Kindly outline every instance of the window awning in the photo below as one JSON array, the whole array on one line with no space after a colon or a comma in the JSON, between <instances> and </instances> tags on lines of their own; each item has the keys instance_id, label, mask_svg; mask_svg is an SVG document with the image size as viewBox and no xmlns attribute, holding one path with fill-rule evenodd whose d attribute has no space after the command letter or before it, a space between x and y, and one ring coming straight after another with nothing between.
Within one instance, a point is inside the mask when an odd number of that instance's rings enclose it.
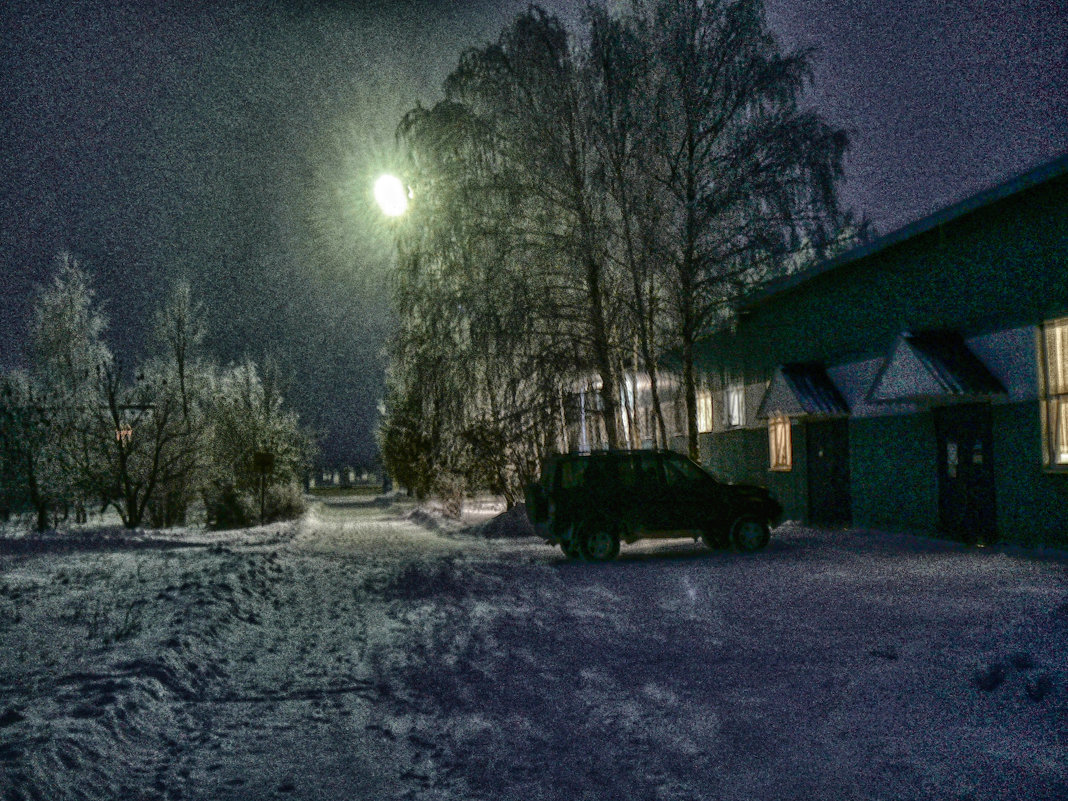
<instances>
[{"instance_id":1,"label":"window awning","mask_svg":"<svg viewBox=\"0 0 1068 801\"><path fill-rule=\"evenodd\" d=\"M954 399L983 398L1005 394L1006 390L1002 384L967 346L962 336L954 331L936 331L920 333L905 333L900 336L876 377L866 399L871 403Z\"/></svg>"},{"instance_id":2,"label":"window awning","mask_svg":"<svg viewBox=\"0 0 1068 801\"><path fill-rule=\"evenodd\" d=\"M828 376L823 366L816 363L782 365L777 368L760 405L757 415L761 419L783 414L793 417L800 416L836 416L849 414L849 407Z\"/></svg>"}]
</instances>

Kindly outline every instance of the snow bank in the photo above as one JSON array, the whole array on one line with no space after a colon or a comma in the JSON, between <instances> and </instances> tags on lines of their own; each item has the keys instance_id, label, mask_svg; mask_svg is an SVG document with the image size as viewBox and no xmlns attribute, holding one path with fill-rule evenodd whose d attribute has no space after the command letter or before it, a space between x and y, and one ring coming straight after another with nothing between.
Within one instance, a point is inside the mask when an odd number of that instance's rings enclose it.
<instances>
[{"instance_id":1,"label":"snow bank","mask_svg":"<svg viewBox=\"0 0 1068 801\"><path fill-rule=\"evenodd\" d=\"M525 504L518 504L499 514L486 522L469 527L466 532L489 539L514 538L534 537L535 533L527 515Z\"/></svg>"},{"instance_id":2,"label":"snow bank","mask_svg":"<svg viewBox=\"0 0 1068 801\"><path fill-rule=\"evenodd\" d=\"M445 515L440 505L433 502L422 504L403 514L403 519L432 531L470 535L486 539L501 539L533 537L535 532L527 517L525 504L518 504L505 511L503 502L495 500L475 500L466 501L460 519L455 519Z\"/></svg>"}]
</instances>

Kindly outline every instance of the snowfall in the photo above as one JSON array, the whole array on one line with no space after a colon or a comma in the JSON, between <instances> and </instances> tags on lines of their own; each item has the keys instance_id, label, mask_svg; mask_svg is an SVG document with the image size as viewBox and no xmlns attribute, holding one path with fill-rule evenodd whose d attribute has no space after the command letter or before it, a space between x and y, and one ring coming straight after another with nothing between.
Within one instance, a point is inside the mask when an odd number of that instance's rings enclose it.
<instances>
[{"instance_id":1,"label":"snowfall","mask_svg":"<svg viewBox=\"0 0 1068 801\"><path fill-rule=\"evenodd\" d=\"M226 533L198 529L126 532L103 522L35 536L9 525L0 537L0 796L4 801L80 799L784 799L1068 799L1068 553L999 547L979 549L909 534L780 525L766 551L750 555L711 550L687 540L633 543L608 565L573 562L531 534L523 512L473 503L459 522L443 519L431 506L352 500L316 501L300 521Z\"/></svg>"}]
</instances>

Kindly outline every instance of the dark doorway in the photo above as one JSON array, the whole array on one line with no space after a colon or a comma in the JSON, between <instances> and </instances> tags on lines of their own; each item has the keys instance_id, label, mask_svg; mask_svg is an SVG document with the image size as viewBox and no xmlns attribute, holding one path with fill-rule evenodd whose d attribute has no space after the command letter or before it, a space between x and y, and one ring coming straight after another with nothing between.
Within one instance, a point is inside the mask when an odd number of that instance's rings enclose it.
<instances>
[{"instance_id":1,"label":"dark doorway","mask_svg":"<svg viewBox=\"0 0 1068 801\"><path fill-rule=\"evenodd\" d=\"M848 418L838 418L806 423L809 521L816 524L847 524L851 522L851 502L849 456L849 437Z\"/></svg>"},{"instance_id":2,"label":"dark doorway","mask_svg":"<svg viewBox=\"0 0 1068 801\"><path fill-rule=\"evenodd\" d=\"M939 515L940 530L950 536L968 543L987 543L996 540L996 515L994 477L992 458L992 436L990 410L988 404L968 404L934 409L934 417L938 450Z\"/></svg>"}]
</instances>

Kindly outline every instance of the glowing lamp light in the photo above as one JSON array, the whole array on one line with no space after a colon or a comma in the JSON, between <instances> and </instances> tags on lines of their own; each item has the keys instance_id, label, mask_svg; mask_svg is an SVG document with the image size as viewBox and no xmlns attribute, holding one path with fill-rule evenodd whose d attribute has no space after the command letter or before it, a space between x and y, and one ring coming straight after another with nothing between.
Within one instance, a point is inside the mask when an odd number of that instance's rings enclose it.
<instances>
[{"instance_id":1,"label":"glowing lamp light","mask_svg":"<svg viewBox=\"0 0 1068 801\"><path fill-rule=\"evenodd\" d=\"M383 174L376 181L374 185L374 196L383 213L391 217L396 217L405 213L408 205L408 193L398 177L388 174Z\"/></svg>"}]
</instances>

